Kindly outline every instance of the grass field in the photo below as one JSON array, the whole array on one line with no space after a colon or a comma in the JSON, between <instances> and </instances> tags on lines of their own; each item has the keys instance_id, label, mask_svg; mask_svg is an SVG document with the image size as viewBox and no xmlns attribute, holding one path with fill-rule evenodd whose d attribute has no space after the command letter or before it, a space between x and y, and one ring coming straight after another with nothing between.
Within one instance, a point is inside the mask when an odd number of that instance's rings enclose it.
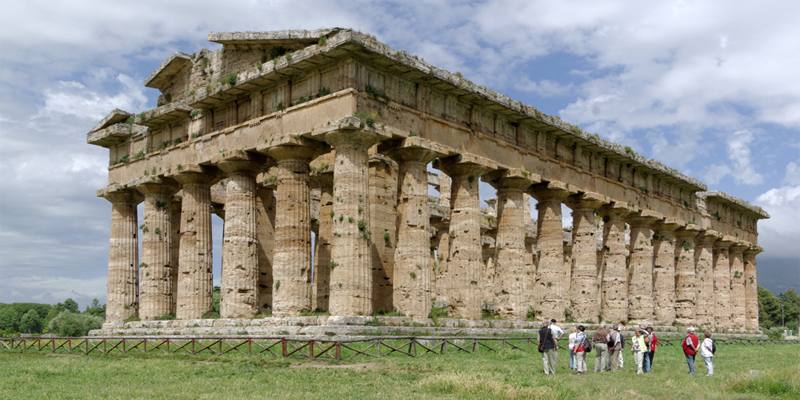
<instances>
[{"instance_id":1,"label":"grass field","mask_svg":"<svg viewBox=\"0 0 800 400\"><path fill-rule=\"evenodd\" d=\"M555 399L800 399L800 363L797 356L800 345L720 345L716 365L716 376L707 379L702 361L698 356L698 377L689 377L681 351L677 346L662 346L656 355L654 372L643 377L633 374L631 353L626 353L625 369L618 372L577 376L568 372L566 351L560 354L556 377L542 376L539 354L504 350L496 353L429 355L413 359L400 355L378 358L362 358L347 362L291 361L248 355L202 356L156 354L92 355L0 352L0 399L261 399L270 398L293 399L417 399L421 398L514 399L520 398ZM594 367L594 353L590 353L589 369Z\"/></svg>"}]
</instances>

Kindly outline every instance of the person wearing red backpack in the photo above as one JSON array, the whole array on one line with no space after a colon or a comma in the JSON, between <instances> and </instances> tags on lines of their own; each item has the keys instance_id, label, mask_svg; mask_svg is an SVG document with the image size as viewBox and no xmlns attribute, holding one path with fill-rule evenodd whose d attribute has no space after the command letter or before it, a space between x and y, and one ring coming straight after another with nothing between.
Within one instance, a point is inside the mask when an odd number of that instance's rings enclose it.
<instances>
[{"instance_id":1,"label":"person wearing red backpack","mask_svg":"<svg viewBox=\"0 0 800 400\"><path fill-rule=\"evenodd\" d=\"M591 345L585 333L585 327L582 325L577 325L577 333L573 352L575 356L575 371L579 374L585 374L587 370L586 361L586 353L591 351Z\"/></svg>"},{"instance_id":2,"label":"person wearing red backpack","mask_svg":"<svg viewBox=\"0 0 800 400\"><path fill-rule=\"evenodd\" d=\"M695 357L697 353L699 346L699 340L695 332L695 328L689 327L687 330L687 334L682 342L682 346L689 370L689 374L693 376L695 375Z\"/></svg>"},{"instance_id":3,"label":"person wearing red backpack","mask_svg":"<svg viewBox=\"0 0 800 400\"><path fill-rule=\"evenodd\" d=\"M655 353L658 343L658 338L654 332L652 327L648 326L646 329L645 343L646 341L647 349L644 355L644 372L647 373L651 371L653 367L654 357Z\"/></svg>"}]
</instances>

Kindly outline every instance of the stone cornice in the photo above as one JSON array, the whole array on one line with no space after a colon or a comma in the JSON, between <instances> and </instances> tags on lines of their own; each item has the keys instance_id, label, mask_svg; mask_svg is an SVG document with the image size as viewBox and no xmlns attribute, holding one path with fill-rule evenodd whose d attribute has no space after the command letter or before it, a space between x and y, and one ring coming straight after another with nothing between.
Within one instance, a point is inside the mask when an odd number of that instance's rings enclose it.
<instances>
[{"instance_id":1,"label":"stone cornice","mask_svg":"<svg viewBox=\"0 0 800 400\"><path fill-rule=\"evenodd\" d=\"M706 191L697 193L698 196L706 199L712 198L721 200L739 209L755 215L760 219L767 219L770 217L768 213L760 207L751 204L743 200L723 192L717 191Z\"/></svg>"}]
</instances>

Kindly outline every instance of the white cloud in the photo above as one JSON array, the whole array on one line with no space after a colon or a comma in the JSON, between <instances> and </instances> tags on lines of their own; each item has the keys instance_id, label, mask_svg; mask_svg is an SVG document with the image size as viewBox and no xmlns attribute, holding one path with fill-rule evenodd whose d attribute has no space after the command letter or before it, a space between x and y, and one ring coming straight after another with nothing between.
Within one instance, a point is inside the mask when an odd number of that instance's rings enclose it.
<instances>
[{"instance_id":1,"label":"white cloud","mask_svg":"<svg viewBox=\"0 0 800 400\"><path fill-rule=\"evenodd\" d=\"M82 83L74 81L59 81L54 89L47 89L44 93L45 106L39 114L57 113L95 120L102 119L112 108L118 108L133 112L145 108L148 99L144 92L144 86L127 75L119 73L114 79L122 86L122 90L114 94L106 94L91 90ZM95 75L90 78L104 81L110 77L106 75Z\"/></svg>"},{"instance_id":2,"label":"white cloud","mask_svg":"<svg viewBox=\"0 0 800 400\"><path fill-rule=\"evenodd\" d=\"M784 183L791 185L800 185L800 164L791 160L786 166L785 169Z\"/></svg>"},{"instance_id":3,"label":"white cloud","mask_svg":"<svg viewBox=\"0 0 800 400\"><path fill-rule=\"evenodd\" d=\"M574 89L573 84L564 84L551 80L542 80L534 81L527 77L522 77L517 84L516 88L522 91L532 93L544 97L555 97L564 96L571 93Z\"/></svg>"},{"instance_id":4,"label":"white cloud","mask_svg":"<svg viewBox=\"0 0 800 400\"><path fill-rule=\"evenodd\" d=\"M754 169L752 161L750 146L754 139L752 131L742 130L731 133L727 138L727 151L728 163L717 163L710 166L707 170L705 176L706 180L712 184L719 183L725 176L730 176L735 182L746 185L758 185L763 183L764 179L762 175Z\"/></svg>"},{"instance_id":5,"label":"white cloud","mask_svg":"<svg viewBox=\"0 0 800 400\"><path fill-rule=\"evenodd\" d=\"M800 236L800 196L800 185L772 188L759 196L755 202L762 207L770 214L770 218L759 223L759 241L765 249L765 253L773 257L785 257L800 258L800 246L797 245L797 241Z\"/></svg>"}]
</instances>

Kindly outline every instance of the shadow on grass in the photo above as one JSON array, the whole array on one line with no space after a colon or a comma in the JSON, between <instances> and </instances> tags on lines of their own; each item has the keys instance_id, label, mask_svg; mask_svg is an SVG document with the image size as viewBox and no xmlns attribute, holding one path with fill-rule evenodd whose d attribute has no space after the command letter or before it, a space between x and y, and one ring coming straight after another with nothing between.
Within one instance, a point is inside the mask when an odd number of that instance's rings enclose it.
<instances>
[{"instance_id":1,"label":"shadow on grass","mask_svg":"<svg viewBox=\"0 0 800 400\"><path fill-rule=\"evenodd\" d=\"M761 394L775 397L796 399L800 398L800 370L788 371L772 371L765 373L761 373L757 371L751 371L749 374L736 377L728 384L728 389L734 392L741 393Z\"/></svg>"}]
</instances>

